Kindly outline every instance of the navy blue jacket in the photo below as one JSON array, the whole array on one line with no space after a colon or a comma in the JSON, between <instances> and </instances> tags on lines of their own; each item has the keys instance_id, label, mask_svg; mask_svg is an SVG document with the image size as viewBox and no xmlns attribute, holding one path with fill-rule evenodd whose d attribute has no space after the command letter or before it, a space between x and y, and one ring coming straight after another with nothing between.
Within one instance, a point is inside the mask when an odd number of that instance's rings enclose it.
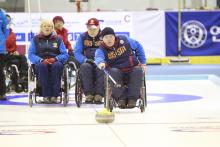
<instances>
[{"instance_id":1,"label":"navy blue jacket","mask_svg":"<svg viewBox=\"0 0 220 147\"><path fill-rule=\"evenodd\" d=\"M94 59L95 55L95 52L98 47L99 47L100 43L100 37L99 33L96 37L90 37L88 34L88 32L86 32L82 34L77 38L76 44L74 50L75 48L75 50L74 54L77 61L81 64L87 61L85 60L87 59Z\"/></svg>"},{"instance_id":2,"label":"navy blue jacket","mask_svg":"<svg viewBox=\"0 0 220 147\"><path fill-rule=\"evenodd\" d=\"M59 61L63 63L65 63L68 59L68 54L64 44L61 38L56 35L51 34L49 37L45 37L44 35L40 34L38 35L36 35L31 42L31 45L28 51L28 57L30 61L34 64L36 64L40 62L44 59L49 58L56 58L58 62Z\"/></svg>"},{"instance_id":3,"label":"navy blue jacket","mask_svg":"<svg viewBox=\"0 0 220 147\"><path fill-rule=\"evenodd\" d=\"M138 65L139 63L144 64L146 64L146 59L144 50L141 44L135 40L128 38L124 36L117 36L116 39L114 46L111 48L106 47L104 43L101 43L100 47L96 50L95 57L95 61L96 65L98 65L102 62L108 63L107 64L107 66L114 68L124 69L128 69Z\"/></svg>"}]
</instances>

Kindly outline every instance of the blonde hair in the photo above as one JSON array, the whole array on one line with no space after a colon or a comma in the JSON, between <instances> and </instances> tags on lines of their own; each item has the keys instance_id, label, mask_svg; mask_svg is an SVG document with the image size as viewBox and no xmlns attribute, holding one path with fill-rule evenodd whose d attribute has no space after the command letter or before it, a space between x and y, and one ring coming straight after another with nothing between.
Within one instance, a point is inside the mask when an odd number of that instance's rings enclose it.
<instances>
[{"instance_id":1,"label":"blonde hair","mask_svg":"<svg viewBox=\"0 0 220 147\"><path fill-rule=\"evenodd\" d=\"M43 25L47 25L52 26L54 32L54 25L52 21L51 20L47 20L45 19L41 21L40 26L40 33L42 30Z\"/></svg>"}]
</instances>

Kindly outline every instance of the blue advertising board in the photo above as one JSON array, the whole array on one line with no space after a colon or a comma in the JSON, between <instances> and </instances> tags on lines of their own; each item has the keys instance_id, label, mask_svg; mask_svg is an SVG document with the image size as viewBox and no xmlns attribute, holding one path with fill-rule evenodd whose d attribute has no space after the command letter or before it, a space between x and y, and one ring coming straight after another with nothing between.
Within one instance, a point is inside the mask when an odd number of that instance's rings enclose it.
<instances>
[{"instance_id":1,"label":"blue advertising board","mask_svg":"<svg viewBox=\"0 0 220 147\"><path fill-rule=\"evenodd\" d=\"M195 56L216 55L220 55L220 12L218 11L201 11L197 12L182 12L181 17L181 55L184 56ZM166 56L177 56L178 54L178 12L165 12L165 16L166 44Z\"/></svg>"}]
</instances>

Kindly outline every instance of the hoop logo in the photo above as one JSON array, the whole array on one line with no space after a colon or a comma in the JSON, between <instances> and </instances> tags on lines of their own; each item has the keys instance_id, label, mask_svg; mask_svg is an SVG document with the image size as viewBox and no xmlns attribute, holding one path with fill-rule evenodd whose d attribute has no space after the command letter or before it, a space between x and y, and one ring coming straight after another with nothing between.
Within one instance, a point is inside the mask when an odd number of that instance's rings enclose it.
<instances>
[{"instance_id":1,"label":"hoop logo","mask_svg":"<svg viewBox=\"0 0 220 147\"><path fill-rule=\"evenodd\" d=\"M196 48L200 47L205 43L207 36L207 31L203 24L198 21L192 20L193 21L188 21L183 24L181 32L181 42L187 47L192 48Z\"/></svg>"}]
</instances>

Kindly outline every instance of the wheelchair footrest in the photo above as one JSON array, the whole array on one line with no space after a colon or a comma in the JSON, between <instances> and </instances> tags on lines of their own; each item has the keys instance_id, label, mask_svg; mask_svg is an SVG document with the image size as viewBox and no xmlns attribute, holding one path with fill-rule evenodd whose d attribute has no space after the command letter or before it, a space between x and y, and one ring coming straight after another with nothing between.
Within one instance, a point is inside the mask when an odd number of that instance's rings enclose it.
<instances>
[{"instance_id":1,"label":"wheelchair footrest","mask_svg":"<svg viewBox=\"0 0 220 147\"><path fill-rule=\"evenodd\" d=\"M52 102L50 101L46 102L48 101L39 100L35 103L42 104L60 104L62 102Z\"/></svg>"}]
</instances>

